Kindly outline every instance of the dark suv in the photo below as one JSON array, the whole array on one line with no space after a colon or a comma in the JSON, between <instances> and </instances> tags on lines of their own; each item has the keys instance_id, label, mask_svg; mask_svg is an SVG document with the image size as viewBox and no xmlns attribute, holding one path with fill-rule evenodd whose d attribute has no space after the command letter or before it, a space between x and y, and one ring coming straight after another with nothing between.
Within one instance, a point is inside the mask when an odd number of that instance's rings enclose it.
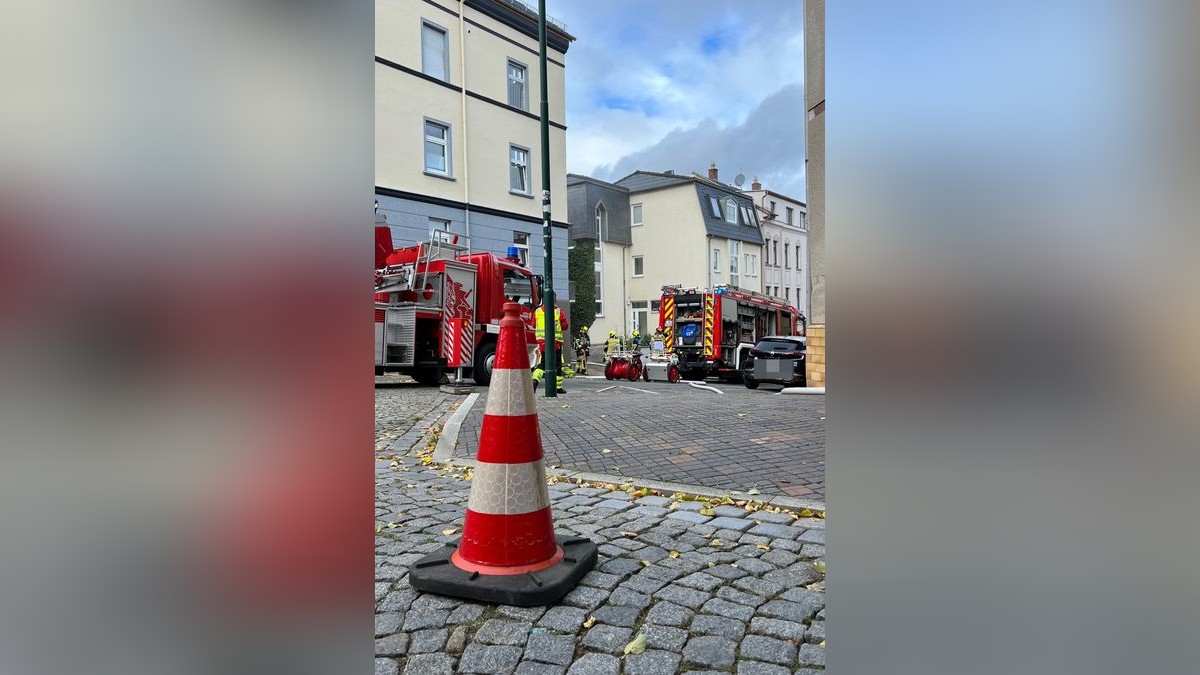
<instances>
[{"instance_id":1,"label":"dark suv","mask_svg":"<svg viewBox=\"0 0 1200 675\"><path fill-rule=\"evenodd\" d=\"M749 357L742 366L743 382L748 389L756 389L762 382L793 386L806 386L805 362L806 338L801 336L768 336L759 341L749 352Z\"/></svg>"}]
</instances>

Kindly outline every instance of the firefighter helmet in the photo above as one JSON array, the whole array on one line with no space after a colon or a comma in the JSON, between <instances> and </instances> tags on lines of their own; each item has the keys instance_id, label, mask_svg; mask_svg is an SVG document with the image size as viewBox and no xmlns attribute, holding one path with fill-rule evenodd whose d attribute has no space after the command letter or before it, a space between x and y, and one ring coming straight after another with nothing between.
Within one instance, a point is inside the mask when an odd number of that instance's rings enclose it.
<instances>
[{"instance_id":1,"label":"firefighter helmet","mask_svg":"<svg viewBox=\"0 0 1200 675\"><path fill-rule=\"evenodd\" d=\"M615 330L610 330L608 333L608 337L616 337L616 333Z\"/></svg>"}]
</instances>

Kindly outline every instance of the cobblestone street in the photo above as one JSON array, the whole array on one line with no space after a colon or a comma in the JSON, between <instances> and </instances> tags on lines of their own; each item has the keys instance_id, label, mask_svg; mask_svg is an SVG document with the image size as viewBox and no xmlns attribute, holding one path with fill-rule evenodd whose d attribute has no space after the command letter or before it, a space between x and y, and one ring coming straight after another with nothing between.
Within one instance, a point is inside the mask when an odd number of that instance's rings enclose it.
<instances>
[{"instance_id":1,"label":"cobblestone street","mask_svg":"<svg viewBox=\"0 0 1200 675\"><path fill-rule=\"evenodd\" d=\"M776 388L751 391L740 385L708 384L723 391L723 395L677 383L615 382L600 379L573 378L567 384L569 393L554 399L537 396L546 464L595 473L655 479L727 490L759 489L763 492L824 501L825 396L775 396ZM455 453L456 458L474 458L486 389L480 389L480 399L465 419Z\"/></svg>"},{"instance_id":2,"label":"cobblestone street","mask_svg":"<svg viewBox=\"0 0 1200 675\"><path fill-rule=\"evenodd\" d=\"M407 566L428 552L455 540L461 529L469 486L467 469L425 465L418 454L429 445L423 431L431 422L444 421L461 398L444 396L434 390L398 385L377 390L377 453L389 456L376 462L376 675L397 673L650 674L733 672L747 675L823 672L825 629L823 574L813 562L824 557L825 520L774 509L721 505L566 483L549 485L557 532L588 537L600 545L599 563L556 607L521 608L489 605L415 592L407 582ZM624 646L643 635L646 650L625 655Z\"/></svg>"}]
</instances>

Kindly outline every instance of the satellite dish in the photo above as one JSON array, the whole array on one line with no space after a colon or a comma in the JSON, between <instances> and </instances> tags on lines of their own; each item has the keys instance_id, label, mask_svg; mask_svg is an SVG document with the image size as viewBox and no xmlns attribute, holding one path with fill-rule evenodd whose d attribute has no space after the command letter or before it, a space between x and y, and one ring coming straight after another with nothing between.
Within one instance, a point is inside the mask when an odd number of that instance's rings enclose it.
<instances>
[{"instance_id":1,"label":"satellite dish","mask_svg":"<svg viewBox=\"0 0 1200 675\"><path fill-rule=\"evenodd\" d=\"M734 183L737 187L741 187L745 181L745 175L740 173L734 178Z\"/></svg>"}]
</instances>

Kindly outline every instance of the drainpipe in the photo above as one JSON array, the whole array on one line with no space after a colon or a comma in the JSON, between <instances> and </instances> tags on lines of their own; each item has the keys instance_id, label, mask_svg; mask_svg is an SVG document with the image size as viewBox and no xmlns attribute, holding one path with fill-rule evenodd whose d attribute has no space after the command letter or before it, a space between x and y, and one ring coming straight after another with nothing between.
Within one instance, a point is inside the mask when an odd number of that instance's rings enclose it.
<instances>
[{"instance_id":1,"label":"drainpipe","mask_svg":"<svg viewBox=\"0 0 1200 675\"><path fill-rule=\"evenodd\" d=\"M622 334L628 336L629 334L627 323L631 312L631 304L628 298L627 291L626 266L626 258L628 257L629 247L622 244L622 293L623 305Z\"/></svg>"},{"instance_id":2,"label":"drainpipe","mask_svg":"<svg viewBox=\"0 0 1200 675\"><path fill-rule=\"evenodd\" d=\"M470 165L468 140L469 132L467 124L467 85L465 71L466 56L465 49L465 7L459 7L460 66L460 82L463 90L460 97L461 105L463 161L464 168L463 173L465 234L468 245L468 255L472 253L471 244L469 174Z\"/></svg>"}]
</instances>

